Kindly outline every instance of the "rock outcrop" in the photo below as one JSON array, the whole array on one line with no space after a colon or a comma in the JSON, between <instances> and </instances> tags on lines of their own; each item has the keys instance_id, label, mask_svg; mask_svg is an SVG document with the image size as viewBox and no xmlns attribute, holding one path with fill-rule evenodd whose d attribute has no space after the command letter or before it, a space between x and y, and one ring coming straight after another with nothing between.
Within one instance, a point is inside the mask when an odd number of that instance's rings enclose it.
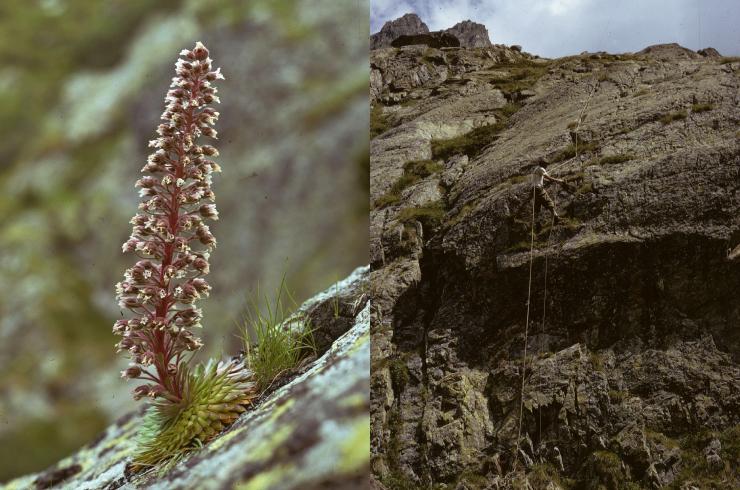
<instances>
[{"instance_id":1,"label":"rock outcrop","mask_svg":"<svg viewBox=\"0 0 740 490\"><path fill-rule=\"evenodd\" d=\"M316 331L320 358L291 374L289 382L261 398L254 408L244 413L233 425L202 448L185 455L177 464L132 476L127 470L144 409L125 416L112 425L89 445L45 471L10 481L3 489L51 488L86 490L141 488L164 489L214 489L233 488L240 485L252 489L268 489L369 488L369 421L368 408L370 344L369 329L370 305L367 294L368 267L356 269L351 276L304 303L300 309L307 313Z\"/></svg>"},{"instance_id":2,"label":"rock outcrop","mask_svg":"<svg viewBox=\"0 0 740 490\"><path fill-rule=\"evenodd\" d=\"M386 22L378 33L374 34L370 37L370 49L372 50L386 47L390 47L392 42L397 38L404 35L411 36L422 34L427 34L430 32L428 27L415 13L408 13L397 19Z\"/></svg>"},{"instance_id":3,"label":"rock outcrop","mask_svg":"<svg viewBox=\"0 0 740 490\"><path fill-rule=\"evenodd\" d=\"M433 50L414 46L371 53L372 122L376 135L371 142L372 433L373 475L387 488L736 488L740 483L737 461L740 456L740 305L734 292L740 289L740 151L737 138L740 61L733 58L703 56L676 45L653 46L635 54L593 53L546 61L517 50L494 45L490 48ZM550 172L568 183L548 188L565 220L552 228L545 212L536 218L543 228L532 239L531 168L540 158L550 162Z\"/></svg>"},{"instance_id":4,"label":"rock outcrop","mask_svg":"<svg viewBox=\"0 0 740 490\"><path fill-rule=\"evenodd\" d=\"M451 34L458 38L462 47L476 48L481 47L490 47L491 43L487 28L482 24L474 22L470 20L466 20L456 24L452 27L445 30L443 32Z\"/></svg>"},{"instance_id":5,"label":"rock outcrop","mask_svg":"<svg viewBox=\"0 0 740 490\"><path fill-rule=\"evenodd\" d=\"M374 34L370 37L370 50L391 47L399 47L416 44L429 46L433 48L450 47L467 47L471 48L491 46L487 28L482 24L467 20L458 23L452 27L441 31L430 32L428 27L416 14L410 13L394 20L386 22L378 33Z\"/></svg>"}]
</instances>

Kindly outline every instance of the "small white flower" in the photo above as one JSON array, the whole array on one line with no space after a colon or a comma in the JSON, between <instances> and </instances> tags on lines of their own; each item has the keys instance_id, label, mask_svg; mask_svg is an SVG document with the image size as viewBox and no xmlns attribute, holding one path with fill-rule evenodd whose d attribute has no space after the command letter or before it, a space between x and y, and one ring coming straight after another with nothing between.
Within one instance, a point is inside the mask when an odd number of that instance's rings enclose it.
<instances>
[{"instance_id":1,"label":"small white flower","mask_svg":"<svg viewBox=\"0 0 740 490\"><path fill-rule=\"evenodd\" d=\"M172 179L170 175L166 175L166 176L162 178L162 184L165 185L169 185L172 181Z\"/></svg>"},{"instance_id":2,"label":"small white flower","mask_svg":"<svg viewBox=\"0 0 740 490\"><path fill-rule=\"evenodd\" d=\"M160 289L159 293L159 297L162 299L163 299L167 296L167 292L163 289Z\"/></svg>"},{"instance_id":3,"label":"small white flower","mask_svg":"<svg viewBox=\"0 0 740 490\"><path fill-rule=\"evenodd\" d=\"M176 182L176 185L178 188L183 186L185 183L185 182L182 178L178 178Z\"/></svg>"},{"instance_id":4,"label":"small white flower","mask_svg":"<svg viewBox=\"0 0 740 490\"><path fill-rule=\"evenodd\" d=\"M176 289L175 287L175 294L176 296L180 296L182 294L183 290L179 285Z\"/></svg>"},{"instance_id":5,"label":"small white flower","mask_svg":"<svg viewBox=\"0 0 740 490\"><path fill-rule=\"evenodd\" d=\"M151 270L147 269L143 271L143 274L144 278L148 279L150 278L152 274Z\"/></svg>"}]
</instances>

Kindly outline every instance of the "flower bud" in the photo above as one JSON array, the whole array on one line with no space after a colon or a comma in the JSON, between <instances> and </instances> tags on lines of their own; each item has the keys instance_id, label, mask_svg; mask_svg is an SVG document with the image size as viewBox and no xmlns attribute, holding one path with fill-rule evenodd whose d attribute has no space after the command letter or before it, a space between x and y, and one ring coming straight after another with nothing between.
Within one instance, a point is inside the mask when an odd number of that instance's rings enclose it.
<instances>
[{"instance_id":1,"label":"flower bud","mask_svg":"<svg viewBox=\"0 0 740 490\"><path fill-rule=\"evenodd\" d=\"M204 60L208 57L209 53L203 44L199 40L196 44L194 49L192 50L193 56L197 60Z\"/></svg>"}]
</instances>

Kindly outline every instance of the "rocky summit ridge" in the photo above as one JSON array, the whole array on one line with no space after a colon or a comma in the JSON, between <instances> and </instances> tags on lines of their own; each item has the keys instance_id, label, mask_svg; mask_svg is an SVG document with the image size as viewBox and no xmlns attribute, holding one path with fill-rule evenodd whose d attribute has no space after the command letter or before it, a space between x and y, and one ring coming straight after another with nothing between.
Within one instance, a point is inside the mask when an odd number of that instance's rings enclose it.
<instances>
[{"instance_id":1,"label":"rocky summit ridge","mask_svg":"<svg viewBox=\"0 0 740 490\"><path fill-rule=\"evenodd\" d=\"M739 58L722 57L711 48L696 52L674 45L654 45L636 54L589 53L552 60L539 59L515 47L443 48L417 45L371 51L371 264L372 316L371 437L372 467L378 488L503 489L636 488L740 488L740 301L740 235ZM550 172L568 184L546 186L565 219L553 228L545 211L537 217L541 229L532 237L531 170L539 160L550 162Z\"/></svg>"},{"instance_id":2,"label":"rocky summit ridge","mask_svg":"<svg viewBox=\"0 0 740 490\"><path fill-rule=\"evenodd\" d=\"M491 45L487 28L482 24L467 20L457 23L452 27L444 30L430 32L428 27L417 14L408 13L399 18L385 23L379 32L370 36L370 50L414 44L431 44L436 47L445 46L478 47L487 47ZM449 38L457 39L457 44L450 44Z\"/></svg>"}]
</instances>

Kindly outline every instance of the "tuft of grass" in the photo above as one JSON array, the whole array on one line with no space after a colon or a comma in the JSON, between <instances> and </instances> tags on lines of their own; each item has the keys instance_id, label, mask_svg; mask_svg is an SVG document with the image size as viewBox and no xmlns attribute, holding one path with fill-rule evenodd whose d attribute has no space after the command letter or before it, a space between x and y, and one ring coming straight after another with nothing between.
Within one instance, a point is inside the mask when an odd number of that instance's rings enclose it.
<instances>
[{"instance_id":1,"label":"tuft of grass","mask_svg":"<svg viewBox=\"0 0 740 490\"><path fill-rule=\"evenodd\" d=\"M589 361L592 366L594 370L604 372L604 364L602 356L596 352L591 352L589 355Z\"/></svg>"},{"instance_id":2,"label":"tuft of grass","mask_svg":"<svg viewBox=\"0 0 740 490\"><path fill-rule=\"evenodd\" d=\"M520 109L521 109L521 104L515 102L511 102L509 103L508 103L500 109L500 113L507 117L509 117L515 113Z\"/></svg>"},{"instance_id":3,"label":"tuft of grass","mask_svg":"<svg viewBox=\"0 0 740 490\"><path fill-rule=\"evenodd\" d=\"M454 155L461 154L467 155L471 159L478 155L484 148L494 141L499 133L506 129L507 125L506 121L498 121L496 123L475 128L469 132L451 139L437 140L431 140L432 157L435 159L442 159L446 160Z\"/></svg>"},{"instance_id":4,"label":"tuft of grass","mask_svg":"<svg viewBox=\"0 0 740 490\"><path fill-rule=\"evenodd\" d=\"M578 125L578 121L572 121L567 125L567 129L571 130L575 129Z\"/></svg>"},{"instance_id":5,"label":"tuft of grass","mask_svg":"<svg viewBox=\"0 0 740 490\"><path fill-rule=\"evenodd\" d=\"M413 221L420 221L424 229L428 229L435 228L440 225L442 219L446 212L443 204L440 200L425 206L405 208L399 214L399 220L404 223L413 223Z\"/></svg>"},{"instance_id":6,"label":"tuft of grass","mask_svg":"<svg viewBox=\"0 0 740 490\"><path fill-rule=\"evenodd\" d=\"M577 148L575 144L571 143L555 155L552 160L552 163L556 163L561 162L567 160L576 156L576 149L579 155L591 152L599 148L596 142L578 142Z\"/></svg>"},{"instance_id":7,"label":"tuft of grass","mask_svg":"<svg viewBox=\"0 0 740 490\"><path fill-rule=\"evenodd\" d=\"M647 95L649 92L649 90L645 88L643 88L634 93L634 96L637 97L644 95Z\"/></svg>"},{"instance_id":8,"label":"tuft of grass","mask_svg":"<svg viewBox=\"0 0 740 490\"><path fill-rule=\"evenodd\" d=\"M281 375L299 366L304 359L317 352L311 323L306 317L298 317L291 321L285 321L293 316L297 305L285 282L284 274L272 298L266 293L260 293L259 288L249 296L247 312L241 328L241 333L247 364L254 373L259 390L264 391ZM295 326L297 322L300 326L300 330L296 331Z\"/></svg>"},{"instance_id":9,"label":"tuft of grass","mask_svg":"<svg viewBox=\"0 0 740 490\"><path fill-rule=\"evenodd\" d=\"M370 115L370 140L388 131L392 126L389 118L384 112L384 105L377 103L371 108Z\"/></svg>"},{"instance_id":10,"label":"tuft of grass","mask_svg":"<svg viewBox=\"0 0 740 490\"><path fill-rule=\"evenodd\" d=\"M709 111L714 109L714 105L710 103L696 103L698 104L693 104L691 108L693 114L694 113L700 113Z\"/></svg>"},{"instance_id":11,"label":"tuft of grass","mask_svg":"<svg viewBox=\"0 0 740 490\"><path fill-rule=\"evenodd\" d=\"M617 154L615 155L610 155L602 157L596 162L600 165L606 165L617 164L621 163L635 159L635 156L632 154Z\"/></svg>"},{"instance_id":12,"label":"tuft of grass","mask_svg":"<svg viewBox=\"0 0 740 490\"><path fill-rule=\"evenodd\" d=\"M670 113L665 113L658 119L662 124L667 125L673 122L678 120L682 120L686 119L688 115L686 110L683 109L678 111Z\"/></svg>"},{"instance_id":13,"label":"tuft of grass","mask_svg":"<svg viewBox=\"0 0 740 490\"><path fill-rule=\"evenodd\" d=\"M721 57L719 63L722 64L726 64L740 61L740 57L728 57L724 56L726 57Z\"/></svg>"},{"instance_id":14,"label":"tuft of grass","mask_svg":"<svg viewBox=\"0 0 740 490\"><path fill-rule=\"evenodd\" d=\"M595 451L591 456L589 463L589 480L587 488L591 488L598 489L602 488L614 490L625 487L627 478L622 469L622 463L618 455L609 451Z\"/></svg>"},{"instance_id":15,"label":"tuft of grass","mask_svg":"<svg viewBox=\"0 0 740 490\"><path fill-rule=\"evenodd\" d=\"M629 394L627 392L618 390L609 390L608 395L611 402L617 404L621 403L628 398Z\"/></svg>"},{"instance_id":16,"label":"tuft of grass","mask_svg":"<svg viewBox=\"0 0 740 490\"><path fill-rule=\"evenodd\" d=\"M396 181L386 193L377 199L374 203L376 207L381 208L394 204L400 201L400 196L403 191L420 180L433 174L441 171L443 167L439 162L432 160L415 160L404 163L404 172L400 178Z\"/></svg>"}]
</instances>

